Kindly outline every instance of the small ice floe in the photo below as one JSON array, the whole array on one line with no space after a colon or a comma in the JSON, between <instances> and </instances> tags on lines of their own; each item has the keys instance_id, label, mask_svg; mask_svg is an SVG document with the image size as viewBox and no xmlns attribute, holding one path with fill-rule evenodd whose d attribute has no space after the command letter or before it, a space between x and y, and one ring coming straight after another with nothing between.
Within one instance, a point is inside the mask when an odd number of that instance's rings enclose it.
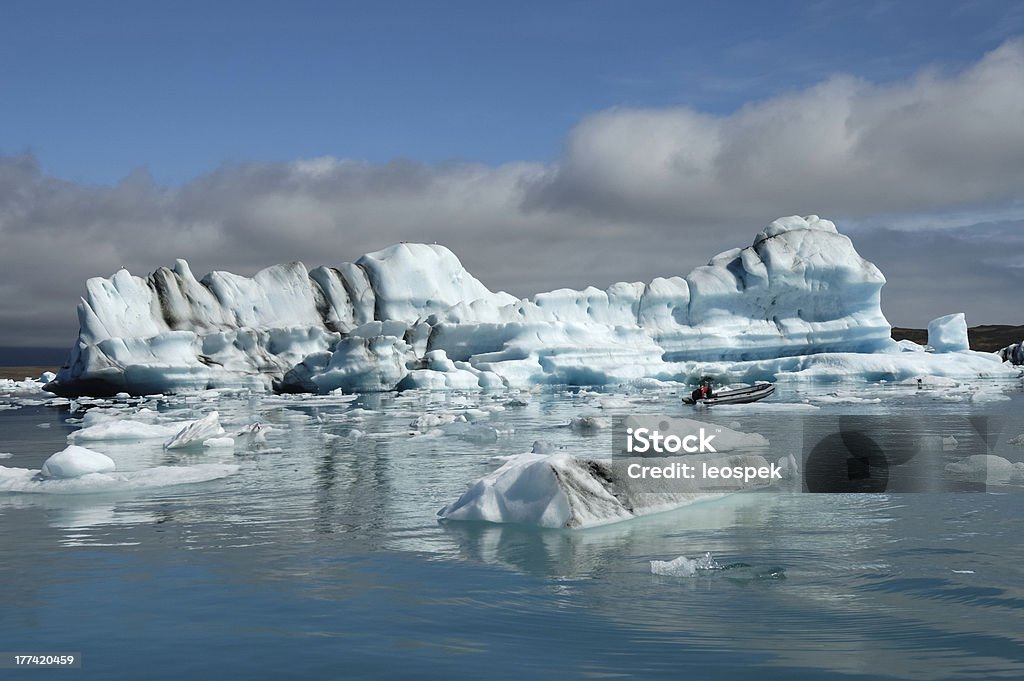
<instances>
[{"instance_id":1,"label":"small ice floe","mask_svg":"<svg viewBox=\"0 0 1024 681\"><path fill-rule=\"evenodd\" d=\"M510 435L515 431L511 427L500 429L482 423L471 423L464 420L456 420L437 429L446 435L451 435L466 441L484 443L497 441L500 437Z\"/></svg>"},{"instance_id":2,"label":"small ice floe","mask_svg":"<svg viewBox=\"0 0 1024 681\"><path fill-rule=\"evenodd\" d=\"M779 458L776 463L781 473L783 480L795 480L799 479L799 466L796 457L791 453Z\"/></svg>"},{"instance_id":3,"label":"small ice floe","mask_svg":"<svg viewBox=\"0 0 1024 681\"><path fill-rule=\"evenodd\" d=\"M83 428L70 434L67 439L71 442L119 441L132 441L152 439L166 439L178 433L188 422L161 424L149 423L125 419L119 419L110 421L101 422Z\"/></svg>"},{"instance_id":4,"label":"small ice floe","mask_svg":"<svg viewBox=\"0 0 1024 681\"><path fill-rule=\"evenodd\" d=\"M244 427L235 433L234 438L235 442L243 447L262 446L266 444L266 434L273 429L258 422L255 422Z\"/></svg>"},{"instance_id":5,"label":"small ice floe","mask_svg":"<svg viewBox=\"0 0 1024 681\"><path fill-rule=\"evenodd\" d=\"M611 427L611 419L605 417L591 416L578 416L572 418L569 425L573 431L584 434L594 433Z\"/></svg>"},{"instance_id":6,"label":"small ice floe","mask_svg":"<svg viewBox=\"0 0 1024 681\"><path fill-rule=\"evenodd\" d=\"M670 561L650 560L651 574L662 576L687 577L694 576L700 571L719 570L723 567L714 559L711 553L707 552L699 558L693 560L682 555Z\"/></svg>"},{"instance_id":7,"label":"small ice floe","mask_svg":"<svg viewBox=\"0 0 1024 681\"><path fill-rule=\"evenodd\" d=\"M874 398L862 397L849 392L836 391L827 395L811 396L809 399L814 402L822 404L874 404L881 403L881 398L876 397Z\"/></svg>"},{"instance_id":8,"label":"small ice floe","mask_svg":"<svg viewBox=\"0 0 1024 681\"><path fill-rule=\"evenodd\" d=\"M4 452L0 452L0 459L8 459L13 457L13 454L11 453Z\"/></svg>"},{"instance_id":9,"label":"small ice floe","mask_svg":"<svg viewBox=\"0 0 1024 681\"><path fill-rule=\"evenodd\" d=\"M954 569L950 571L955 574L975 574L975 570L960 570Z\"/></svg>"},{"instance_id":10,"label":"small ice floe","mask_svg":"<svg viewBox=\"0 0 1024 681\"><path fill-rule=\"evenodd\" d=\"M93 473L106 473L116 470L115 461L103 454L83 447L70 445L63 450L50 456L43 464L39 473L40 477L50 479L57 478L61 479L76 478Z\"/></svg>"},{"instance_id":11,"label":"small ice floe","mask_svg":"<svg viewBox=\"0 0 1024 681\"><path fill-rule=\"evenodd\" d=\"M534 454L552 454L556 449L549 441L538 440L533 442L531 453ZM506 460L519 455L512 455L512 457L504 457Z\"/></svg>"},{"instance_id":12,"label":"small ice floe","mask_svg":"<svg viewBox=\"0 0 1024 681\"><path fill-rule=\"evenodd\" d=\"M958 440L952 436L930 435L921 436L920 443L920 449L923 451L951 451L956 450L959 445Z\"/></svg>"},{"instance_id":13,"label":"small ice floe","mask_svg":"<svg viewBox=\"0 0 1024 681\"><path fill-rule=\"evenodd\" d=\"M410 423L410 427L419 432L426 432L444 425L452 423L458 420L465 420L465 417L451 413L428 413L420 416Z\"/></svg>"},{"instance_id":14,"label":"small ice floe","mask_svg":"<svg viewBox=\"0 0 1024 681\"><path fill-rule=\"evenodd\" d=\"M745 404L719 404L712 407L714 414L741 413L754 411L759 412L806 412L820 410L818 406L805 403L764 402L760 402Z\"/></svg>"},{"instance_id":15,"label":"small ice floe","mask_svg":"<svg viewBox=\"0 0 1024 681\"><path fill-rule=\"evenodd\" d=\"M959 478L974 482L983 482L989 484L1003 484L1013 481L1019 481L1024 480L1024 463L1013 463L1002 457L995 455L972 455L958 462L948 464L945 468L946 473Z\"/></svg>"},{"instance_id":16,"label":"small ice floe","mask_svg":"<svg viewBox=\"0 0 1024 681\"><path fill-rule=\"evenodd\" d=\"M1024 433L1012 438L1007 441L1008 444L1021 447L1024 447Z\"/></svg>"},{"instance_id":17,"label":"small ice floe","mask_svg":"<svg viewBox=\"0 0 1024 681\"><path fill-rule=\"evenodd\" d=\"M210 438L203 441L203 446L207 448L234 448L235 444L235 440L230 437L217 437L215 438Z\"/></svg>"},{"instance_id":18,"label":"small ice floe","mask_svg":"<svg viewBox=\"0 0 1024 681\"><path fill-rule=\"evenodd\" d=\"M650 560L650 567L651 573L658 576L681 577L710 576L720 576L731 581L748 582L766 580L776 580L785 579L785 569L775 566L761 567L745 563L720 564L709 551L699 558L691 559L685 556L680 556L670 561Z\"/></svg>"},{"instance_id":19,"label":"small ice floe","mask_svg":"<svg viewBox=\"0 0 1024 681\"><path fill-rule=\"evenodd\" d=\"M214 411L203 417L188 424L164 444L164 449L183 449L197 447L202 447L207 440L221 438L226 434L220 424L218 412Z\"/></svg>"},{"instance_id":20,"label":"small ice floe","mask_svg":"<svg viewBox=\"0 0 1024 681\"><path fill-rule=\"evenodd\" d=\"M976 403L981 403L1003 401L1010 401L1010 397L997 390L991 389L982 389L973 393L970 398L971 402Z\"/></svg>"},{"instance_id":21,"label":"small ice floe","mask_svg":"<svg viewBox=\"0 0 1024 681\"><path fill-rule=\"evenodd\" d=\"M615 411L630 410L634 404L630 400L620 397L607 397L607 398L600 400L597 405L599 409L609 411Z\"/></svg>"},{"instance_id":22,"label":"small ice floe","mask_svg":"<svg viewBox=\"0 0 1024 681\"><path fill-rule=\"evenodd\" d=\"M162 466L135 471L119 472L111 470L106 472L90 472L74 477L46 477L41 470L0 467L0 492L44 494L82 494L118 492L205 482L226 477L238 472L240 466L233 464L199 464L188 466Z\"/></svg>"}]
</instances>

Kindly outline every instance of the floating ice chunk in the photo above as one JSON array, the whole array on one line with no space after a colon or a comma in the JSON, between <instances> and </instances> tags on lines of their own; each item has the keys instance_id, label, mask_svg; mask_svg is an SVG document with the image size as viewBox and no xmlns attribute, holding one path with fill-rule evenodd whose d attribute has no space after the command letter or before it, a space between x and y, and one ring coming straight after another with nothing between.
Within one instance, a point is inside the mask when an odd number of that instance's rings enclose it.
<instances>
[{"instance_id":1,"label":"floating ice chunk","mask_svg":"<svg viewBox=\"0 0 1024 681\"><path fill-rule=\"evenodd\" d=\"M928 344L937 352L951 352L969 350L968 329L964 313L955 313L932 320L928 325Z\"/></svg>"},{"instance_id":2,"label":"floating ice chunk","mask_svg":"<svg viewBox=\"0 0 1024 681\"><path fill-rule=\"evenodd\" d=\"M69 442L118 441L125 441L155 439L161 439L165 440L179 432L185 424L179 423L173 423L164 425L147 423L130 420L117 419L113 421L103 422L83 428L68 435Z\"/></svg>"},{"instance_id":3,"label":"floating ice chunk","mask_svg":"<svg viewBox=\"0 0 1024 681\"><path fill-rule=\"evenodd\" d=\"M206 440L221 437L226 433L220 424L218 412L214 411L201 418L188 424L164 444L165 449L177 449L195 447L201 447Z\"/></svg>"},{"instance_id":4,"label":"floating ice chunk","mask_svg":"<svg viewBox=\"0 0 1024 681\"><path fill-rule=\"evenodd\" d=\"M210 438L203 441L203 446L209 448L233 448L235 445L235 440L230 437L217 437L215 438Z\"/></svg>"},{"instance_id":5,"label":"floating ice chunk","mask_svg":"<svg viewBox=\"0 0 1024 681\"><path fill-rule=\"evenodd\" d=\"M463 416L450 413L430 413L419 416L409 424L415 431L425 432L432 429L461 420L466 420Z\"/></svg>"},{"instance_id":6,"label":"floating ice chunk","mask_svg":"<svg viewBox=\"0 0 1024 681\"><path fill-rule=\"evenodd\" d=\"M959 445L958 440L952 436L930 435L925 435L920 438L919 448L923 451L954 451Z\"/></svg>"},{"instance_id":7,"label":"floating ice chunk","mask_svg":"<svg viewBox=\"0 0 1024 681\"><path fill-rule=\"evenodd\" d=\"M11 453L4 452L0 452L0 459L8 459L13 457L13 454Z\"/></svg>"},{"instance_id":8,"label":"floating ice chunk","mask_svg":"<svg viewBox=\"0 0 1024 681\"><path fill-rule=\"evenodd\" d=\"M1011 400L1010 397L997 390L987 389L982 389L971 394L970 401L977 403L994 402Z\"/></svg>"},{"instance_id":9,"label":"floating ice chunk","mask_svg":"<svg viewBox=\"0 0 1024 681\"><path fill-rule=\"evenodd\" d=\"M552 528L579 528L611 523L642 515L659 512L722 496L724 492L709 492L700 488L700 483L681 482L677 489L655 493L632 492L616 478L616 468L605 462L577 458L565 453L542 454L528 453L510 458L496 471L475 481L458 500L442 508L437 515L445 521L480 521L521 524ZM754 455L717 456L713 459L703 459L716 465L733 466L768 467L765 458ZM751 483L751 487L763 485Z\"/></svg>"},{"instance_id":10,"label":"floating ice chunk","mask_svg":"<svg viewBox=\"0 0 1024 681\"><path fill-rule=\"evenodd\" d=\"M539 440L533 443L531 453L536 454L550 454L555 451L555 447L550 442Z\"/></svg>"},{"instance_id":11,"label":"floating ice chunk","mask_svg":"<svg viewBox=\"0 0 1024 681\"><path fill-rule=\"evenodd\" d=\"M713 414L719 414L742 413L753 411L760 412L800 412L815 411L821 409L817 406L804 403L773 403L758 402L747 404L721 404L710 407Z\"/></svg>"},{"instance_id":12,"label":"floating ice chunk","mask_svg":"<svg viewBox=\"0 0 1024 681\"><path fill-rule=\"evenodd\" d=\"M1008 444L1016 446L1024 447L1024 433L1012 438L1007 441Z\"/></svg>"},{"instance_id":13,"label":"floating ice chunk","mask_svg":"<svg viewBox=\"0 0 1024 681\"><path fill-rule=\"evenodd\" d=\"M781 457L776 461L784 480L793 480L798 479L800 474L798 462L793 454L788 454L788 455Z\"/></svg>"},{"instance_id":14,"label":"floating ice chunk","mask_svg":"<svg viewBox=\"0 0 1024 681\"><path fill-rule=\"evenodd\" d=\"M495 472L476 481L459 500L441 509L438 514L444 520L480 520L499 523L517 523L548 527L575 527L626 518L632 515L585 467L586 463L566 454L539 455L530 453L517 456L509 460ZM562 484L567 478L578 484L568 485Z\"/></svg>"},{"instance_id":15,"label":"floating ice chunk","mask_svg":"<svg viewBox=\"0 0 1024 681\"><path fill-rule=\"evenodd\" d=\"M503 435L507 435L514 431L511 429L500 430L489 425L478 423L471 423L464 420L456 420L456 421L440 426L439 431L447 435L452 435L467 441L484 443L497 441Z\"/></svg>"},{"instance_id":16,"label":"floating ice chunk","mask_svg":"<svg viewBox=\"0 0 1024 681\"><path fill-rule=\"evenodd\" d=\"M650 560L651 574L662 576L687 577L698 575L698 571L719 570L723 567L714 559L712 553L708 552L696 559L690 559L685 556L680 556L670 561Z\"/></svg>"},{"instance_id":17,"label":"floating ice chunk","mask_svg":"<svg viewBox=\"0 0 1024 681\"><path fill-rule=\"evenodd\" d=\"M1005 347L997 352L998 355L1003 361L1011 363L1013 365L1024 365L1024 340Z\"/></svg>"},{"instance_id":18,"label":"floating ice chunk","mask_svg":"<svg viewBox=\"0 0 1024 681\"><path fill-rule=\"evenodd\" d=\"M43 464L39 474L43 478L75 478L94 473L106 473L116 470L115 462L109 457L101 453L82 447L74 445L70 445L63 450L50 456Z\"/></svg>"},{"instance_id":19,"label":"floating ice chunk","mask_svg":"<svg viewBox=\"0 0 1024 681\"><path fill-rule=\"evenodd\" d=\"M1013 463L1002 457L995 455L972 455L959 462L951 463L946 466L945 471L949 474L972 481L993 484L1003 484L1011 481L1024 479L1024 463Z\"/></svg>"},{"instance_id":20,"label":"floating ice chunk","mask_svg":"<svg viewBox=\"0 0 1024 681\"><path fill-rule=\"evenodd\" d=\"M609 428L611 425L611 420L605 417L591 416L580 416L572 418L569 425L572 430L584 434L592 433Z\"/></svg>"},{"instance_id":21,"label":"floating ice chunk","mask_svg":"<svg viewBox=\"0 0 1024 681\"><path fill-rule=\"evenodd\" d=\"M244 447L266 445L266 434L273 429L258 422L257 422L244 427L235 433L234 440Z\"/></svg>"},{"instance_id":22,"label":"floating ice chunk","mask_svg":"<svg viewBox=\"0 0 1024 681\"><path fill-rule=\"evenodd\" d=\"M811 396L809 400L823 404L876 404L881 402L881 398L871 398L861 397L849 392L836 391L826 395L821 395Z\"/></svg>"},{"instance_id":23,"label":"floating ice chunk","mask_svg":"<svg viewBox=\"0 0 1024 681\"><path fill-rule=\"evenodd\" d=\"M223 478L238 472L240 466L233 464L199 464L190 466L163 466L136 471L122 472L94 472L71 478L45 478L37 470L0 466L0 492L48 494L79 494L120 492L184 484L195 484Z\"/></svg>"}]
</instances>

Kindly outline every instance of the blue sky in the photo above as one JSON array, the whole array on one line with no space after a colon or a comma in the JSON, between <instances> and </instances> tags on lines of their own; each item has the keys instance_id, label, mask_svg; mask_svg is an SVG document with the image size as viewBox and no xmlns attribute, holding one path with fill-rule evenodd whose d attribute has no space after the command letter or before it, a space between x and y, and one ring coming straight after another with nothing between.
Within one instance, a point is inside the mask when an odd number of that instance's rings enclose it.
<instances>
[{"instance_id":1,"label":"blue sky","mask_svg":"<svg viewBox=\"0 0 1024 681\"><path fill-rule=\"evenodd\" d=\"M544 290L684 275L722 250L748 245L758 229L779 216L816 214L832 219L887 276L882 309L893 324L923 326L933 317L964 310L971 324L1024 322L1000 292L1024 288L1024 7L1022 2L573 2L61 2L0 0L0 345L66 346L78 327L73 310L87 279L125 268L142 276L182 256L198 275L217 268L248 275L275 262L336 265L403 240L447 244L487 286L525 297Z\"/></svg>"},{"instance_id":2,"label":"blue sky","mask_svg":"<svg viewBox=\"0 0 1024 681\"><path fill-rule=\"evenodd\" d=\"M159 183L180 184L227 161L278 161L326 155L379 162L407 158L432 163L464 159L492 164L516 160L550 161L559 154L566 134L584 115L611 107L689 106L711 113L729 113L752 101L806 87L839 72L881 83L904 79L923 68L959 69L1024 29L1021 3L861 2L762 3L604 2L34 2L7 1L0 24L0 63L2 74L0 153L33 152L47 173L79 182L114 183L136 168L148 169Z\"/></svg>"}]
</instances>

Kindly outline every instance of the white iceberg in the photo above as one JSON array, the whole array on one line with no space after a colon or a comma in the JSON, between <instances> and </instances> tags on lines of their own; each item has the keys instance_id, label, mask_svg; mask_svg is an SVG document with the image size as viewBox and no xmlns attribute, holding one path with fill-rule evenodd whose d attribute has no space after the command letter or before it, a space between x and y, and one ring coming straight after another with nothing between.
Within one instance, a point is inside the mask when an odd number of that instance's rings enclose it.
<instances>
[{"instance_id":1,"label":"white iceberg","mask_svg":"<svg viewBox=\"0 0 1024 681\"><path fill-rule=\"evenodd\" d=\"M401 244L367 255L352 264L308 270L300 262L270 267L249 278L216 271L197 281L184 260L142 279L122 270L109 279L91 278L79 309L80 333L67 364L46 388L60 395L170 392L216 388L246 388L286 392L377 391L408 388L485 389L544 384L597 385L687 383L708 372L728 381L858 378L896 380L918 375L1013 376L996 354L960 352L941 357L925 352L907 352L890 338L890 327L880 308L880 291L885 279L874 265L861 258L832 222L813 216L779 218L758 233L750 247L728 250L684 277L658 278L649 283L616 283L606 289L558 290L523 299L487 290L443 245ZM936 338L953 334L955 323L947 323Z\"/></svg>"},{"instance_id":2,"label":"white iceberg","mask_svg":"<svg viewBox=\"0 0 1024 681\"><path fill-rule=\"evenodd\" d=\"M950 352L969 350L968 329L964 313L955 313L932 320L928 325L928 344L935 352Z\"/></svg>"}]
</instances>

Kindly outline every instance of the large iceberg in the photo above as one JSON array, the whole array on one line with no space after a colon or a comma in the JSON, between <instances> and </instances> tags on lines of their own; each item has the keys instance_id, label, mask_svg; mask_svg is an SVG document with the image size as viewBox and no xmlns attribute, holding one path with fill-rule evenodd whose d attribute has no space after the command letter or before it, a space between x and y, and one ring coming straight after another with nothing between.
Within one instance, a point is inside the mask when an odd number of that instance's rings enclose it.
<instances>
[{"instance_id":1,"label":"large iceberg","mask_svg":"<svg viewBox=\"0 0 1024 681\"><path fill-rule=\"evenodd\" d=\"M810 376L860 372L859 359L871 352L880 377L897 378L954 370L972 375L1001 375L1007 372L995 355L975 355L957 362L936 363L920 352L911 365L902 360L878 301L885 278L828 219L795 216L776 220L759 232L750 247L723 252L685 277L657 278L649 283L616 283L607 289L559 290L524 299L493 292L466 271L453 253L440 245L399 244L339 266L308 269L301 263L271 266L250 278L216 271L197 281L183 259L142 279L122 270L109 279L92 278L79 306L80 334L67 363L46 389L61 395L169 392L215 388L246 388L284 392L374 391L411 388L486 388L544 383L586 385L630 383L640 380L687 381L709 369L740 381L803 372Z\"/></svg>"}]
</instances>

